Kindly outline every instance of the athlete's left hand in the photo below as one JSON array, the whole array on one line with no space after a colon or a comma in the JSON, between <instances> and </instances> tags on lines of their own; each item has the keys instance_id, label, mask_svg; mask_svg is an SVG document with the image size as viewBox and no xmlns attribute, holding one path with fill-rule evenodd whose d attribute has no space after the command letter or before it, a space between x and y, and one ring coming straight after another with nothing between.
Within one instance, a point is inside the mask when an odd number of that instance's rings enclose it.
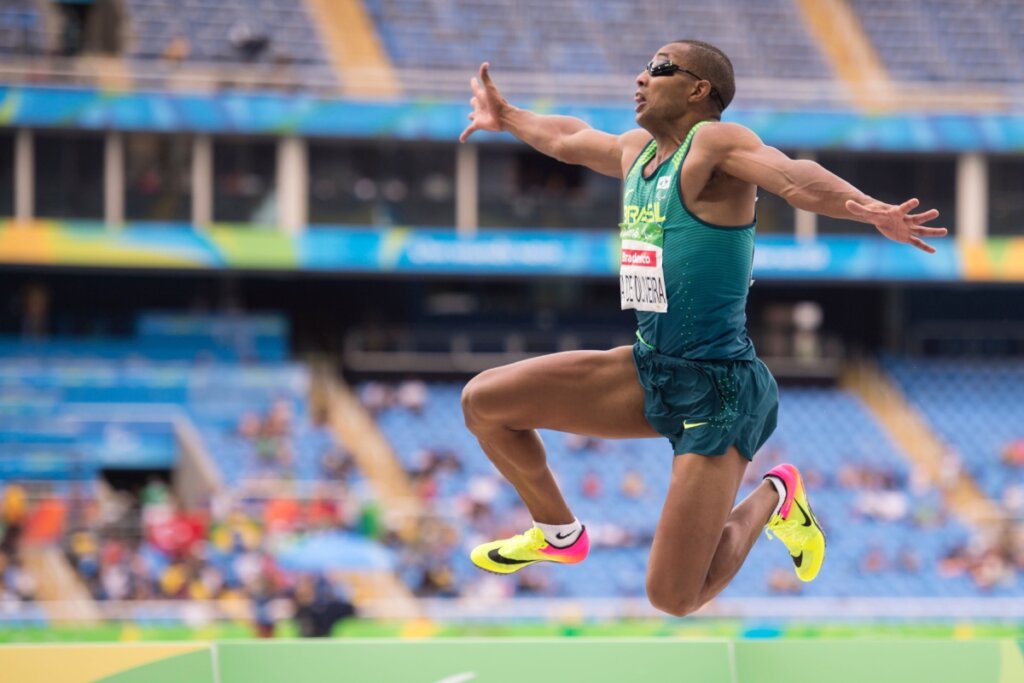
<instances>
[{"instance_id":1,"label":"athlete's left hand","mask_svg":"<svg viewBox=\"0 0 1024 683\"><path fill-rule=\"evenodd\" d=\"M892 240L912 245L928 253L935 253L936 249L923 241L923 237L943 237L949 232L943 227L930 227L922 225L938 217L939 211L934 209L915 214L909 212L917 208L920 202L915 197L897 206L878 202L863 204L849 199L845 205L846 209L859 220L873 224L883 235Z\"/></svg>"}]
</instances>

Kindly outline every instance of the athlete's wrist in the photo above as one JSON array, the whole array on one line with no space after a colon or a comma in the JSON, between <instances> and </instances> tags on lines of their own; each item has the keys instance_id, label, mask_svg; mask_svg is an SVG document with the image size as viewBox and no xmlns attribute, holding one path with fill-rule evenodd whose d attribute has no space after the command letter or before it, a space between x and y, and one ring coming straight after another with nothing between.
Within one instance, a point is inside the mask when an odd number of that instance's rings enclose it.
<instances>
[{"instance_id":1,"label":"athlete's wrist","mask_svg":"<svg viewBox=\"0 0 1024 683\"><path fill-rule=\"evenodd\" d=\"M887 209L890 205L867 195L862 194L849 198L869 211L877 211ZM858 213L853 213L846 205L846 200L843 203L843 213L846 219L871 225L873 224L872 220Z\"/></svg>"},{"instance_id":2,"label":"athlete's wrist","mask_svg":"<svg viewBox=\"0 0 1024 683\"><path fill-rule=\"evenodd\" d=\"M521 118L523 110L515 106L504 100L498 104L496 119L500 131L516 134L517 126L517 118Z\"/></svg>"}]
</instances>

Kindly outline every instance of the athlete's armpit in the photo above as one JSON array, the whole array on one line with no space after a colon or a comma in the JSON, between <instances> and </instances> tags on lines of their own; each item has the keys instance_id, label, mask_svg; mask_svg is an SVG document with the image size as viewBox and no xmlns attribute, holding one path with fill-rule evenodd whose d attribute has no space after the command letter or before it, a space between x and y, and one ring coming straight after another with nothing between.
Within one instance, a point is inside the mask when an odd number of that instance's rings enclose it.
<instances>
[{"instance_id":1,"label":"athlete's armpit","mask_svg":"<svg viewBox=\"0 0 1024 683\"><path fill-rule=\"evenodd\" d=\"M707 164L709 176L712 170L718 170L742 181L751 183L785 198L795 187L795 161L773 147L764 144L754 132L739 124L725 123L716 123L701 128L694 137L694 154L701 165Z\"/></svg>"},{"instance_id":2,"label":"athlete's armpit","mask_svg":"<svg viewBox=\"0 0 1024 683\"><path fill-rule=\"evenodd\" d=\"M699 153L702 161L742 181L754 184L785 199L791 206L827 216L865 222L845 208L849 200L867 204L874 201L851 184L813 161L792 159L773 147L764 144L755 133L737 124L721 123L707 127L698 132L695 142L700 141Z\"/></svg>"}]
</instances>

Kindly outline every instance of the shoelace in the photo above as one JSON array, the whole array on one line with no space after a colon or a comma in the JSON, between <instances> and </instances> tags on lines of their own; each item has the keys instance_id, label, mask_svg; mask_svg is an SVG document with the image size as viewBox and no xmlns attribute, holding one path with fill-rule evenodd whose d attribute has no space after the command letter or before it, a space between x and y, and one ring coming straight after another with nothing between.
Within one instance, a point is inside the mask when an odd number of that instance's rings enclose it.
<instances>
[{"instance_id":1,"label":"shoelace","mask_svg":"<svg viewBox=\"0 0 1024 683\"><path fill-rule=\"evenodd\" d=\"M815 537L817 531L814 526L805 526L794 520L785 520L780 515L776 515L765 528L765 533L769 539L773 539L772 532L790 548L795 545L799 546Z\"/></svg>"},{"instance_id":2,"label":"shoelace","mask_svg":"<svg viewBox=\"0 0 1024 683\"><path fill-rule=\"evenodd\" d=\"M543 532L534 526L522 534L512 537L506 545L505 550L505 555L521 551L534 551L539 549L546 544Z\"/></svg>"}]
</instances>

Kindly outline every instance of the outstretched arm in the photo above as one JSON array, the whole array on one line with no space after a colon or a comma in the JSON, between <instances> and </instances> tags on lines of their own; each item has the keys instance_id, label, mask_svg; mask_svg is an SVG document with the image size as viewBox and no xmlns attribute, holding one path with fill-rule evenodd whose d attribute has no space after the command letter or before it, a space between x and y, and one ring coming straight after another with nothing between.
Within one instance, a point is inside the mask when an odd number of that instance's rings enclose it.
<instances>
[{"instance_id":1,"label":"outstretched arm","mask_svg":"<svg viewBox=\"0 0 1024 683\"><path fill-rule=\"evenodd\" d=\"M922 224L937 218L940 213L934 209L915 214L909 213L919 206L918 199L910 199L899 205L892 205L874 199L818 164L808 160L793 160L775 148L767 146L750 130L736 124L718 124L699 131L701 147L715 167L727 174L754 184L782 197L793 207L837 218L872 224L887 238L912 245L929 253L936 252L923 238L945 236L948 230L941 227L929 227Z\"/></svg>"},{"instance_id":2,"label":"outstretched arm","mask_svg":"<svg viewBox=\"0 0 1024 683\"><path fill-rule=\"evenodd\" d=\"M489 64L485 63L480 66L479 79L471 79L473 94L471 105L474 109L468 116L471 122L459 137L462 143L475 131L506 131L541 152L565 163L583 165L597 172L617 178L622 178L622 137L596 130L580 119L565 116L541 115L512 106L500 93L489 76Z\"/></svg>"}]
</instances>

